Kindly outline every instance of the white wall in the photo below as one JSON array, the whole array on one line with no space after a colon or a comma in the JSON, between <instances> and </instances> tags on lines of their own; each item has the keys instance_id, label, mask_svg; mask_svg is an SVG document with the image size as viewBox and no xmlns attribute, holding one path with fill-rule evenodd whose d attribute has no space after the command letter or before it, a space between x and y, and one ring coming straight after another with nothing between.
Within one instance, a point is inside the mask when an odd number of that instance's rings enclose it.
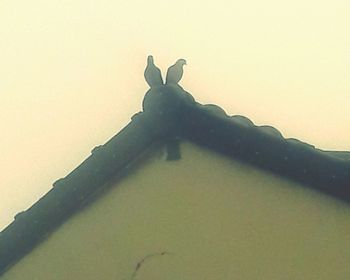
<instances>
[{"instance_id":1,"label":"white wall","mask_svg":"<svg viewBox=\"0 0 350 280\"><path fill-rule=\"evenodd\" d=\"M271 280L290 279L346 279L350 274L349 234L350 230L350 209L348 205L302 187L296 184L200 148L188 143L182 143L182 160L172 162L166 161L160 152L148 160L144 165L89 207L72 218L31 253L4 275L4 280L34 279L38 280L95 279L147 279L151 280L208 279L267 279ZM152 254L142 262L135 274L136 265L145 257Z\"/></svg>"}]
</instances>

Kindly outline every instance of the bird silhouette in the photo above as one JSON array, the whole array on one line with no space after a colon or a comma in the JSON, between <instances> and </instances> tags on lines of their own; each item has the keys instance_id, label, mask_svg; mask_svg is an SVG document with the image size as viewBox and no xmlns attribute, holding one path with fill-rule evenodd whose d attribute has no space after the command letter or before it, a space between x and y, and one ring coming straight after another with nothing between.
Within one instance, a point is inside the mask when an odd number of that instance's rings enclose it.
<instances>
[{"instance_id":1,"label":"bird silhouette","mask_svg":"<svg viewBox=\"0 0 350 280\"><path fill-rule=\"evenodd\" d=\"M180 59L176 61L176 63L168 68L166 78L166 84L178 84L178 83L181 79L183 75L183 66L186 65L186 60L184 59Z\"/></svg>"},{"instance_id":2,"label":"bird silhouette","mask_svg":"<svg viewBox=\"0 0 350 280\"><path fill-rule=\"evenodd\" d=\"M161 74L161 72L159 68L155 66L153 56L151 55L149 55L147 59L147 65L144 72L144 76L146 81L151 88L155 86L163 85L163 80Z\"/></svg>"}]
</instances>

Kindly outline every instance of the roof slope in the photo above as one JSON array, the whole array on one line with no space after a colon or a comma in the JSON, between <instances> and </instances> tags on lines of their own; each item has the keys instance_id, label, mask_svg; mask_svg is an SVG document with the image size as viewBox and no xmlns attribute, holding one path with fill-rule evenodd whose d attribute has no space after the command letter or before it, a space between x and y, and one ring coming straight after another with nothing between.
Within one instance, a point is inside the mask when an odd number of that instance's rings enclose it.
<instances>
[{"instance_id":1,"label":"roof slope","mask_svg":"<svg viewBox=\"0 0 350 280\"><path fill-rule=\"evenodd\" d=\"M196 102L191 95L178 86L172 85L154 87L146 93L143 103L143 112L136 114L126 127L105 144L94 149L91 155L79 166L64 178L57 181L51 190L28 210L16 215L15 220L5 229L0 234L0 275L46 237L51 232L105 189L109 187L108 182L115 180L127 174L132 164L145 153L156 144L163 143L175 138L183 138L233 158L246 162L255 166L302 183L306 186L331 195L348 203L350 202L350 160L347 153L325 152L317 149L312 146L295 139L285 139L275 128L268 126L256 126L247 118L240 116L229 117L221 108L214 105L202 105Z\"/></svg>"}]
</instances>

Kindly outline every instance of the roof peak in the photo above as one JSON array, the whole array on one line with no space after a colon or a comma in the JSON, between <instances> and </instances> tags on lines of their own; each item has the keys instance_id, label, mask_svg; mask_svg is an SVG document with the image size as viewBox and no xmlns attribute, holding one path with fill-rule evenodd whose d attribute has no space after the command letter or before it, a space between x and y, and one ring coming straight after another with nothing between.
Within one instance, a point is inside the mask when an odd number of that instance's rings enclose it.
<instances>
[{"instance_id":1,"label":"roof peak","mask_svg":"<svg viewBox=\"0 0 350 280\"><path fill-rule=\"evenodd\" d=\"M107 183L126 174L130 167L134 163L152 147L160 142L164 142L164 138L178 136L237 160L243 161L256 167L294 180L319 191L326 193L350 203L350 160L335 156L295 139L285 139L278 130L270 126L257 126L245 116L228 116L224 110L218 106L210 104L204 105L197 103L191 94L178 85L159 85L151 88L145 95L143 102L143 111L132 118L131 122L116 135L106 143L93 151L90 157L64 178L59 180L52 189L29 209L19 214L13 222L0 233L0 276L8 268L44 239L47 234L55 229L104 189L110 186Z\"/></svg>"}]
</instances>

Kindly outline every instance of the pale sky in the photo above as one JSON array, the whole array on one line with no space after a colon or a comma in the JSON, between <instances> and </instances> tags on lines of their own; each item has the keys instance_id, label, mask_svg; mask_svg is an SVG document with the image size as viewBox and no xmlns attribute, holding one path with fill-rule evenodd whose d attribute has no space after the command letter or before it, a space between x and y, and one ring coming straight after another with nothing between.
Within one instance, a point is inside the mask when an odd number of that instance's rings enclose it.
<instances>
[{"instance_id":1,"label":"pale sky","mask_svg":"<svg viewBox=\"0 0 350 280\"><path fill-rule=\"evenodd\" d=\"M78 0L1 0L0 6L0 127L2 134L0 145L2 154L0 162L0 230L11 222L15 214L29 207L50 190L53 182L69 173L88 156L93 147L104 143L126 125L133 114L141 110L141 102L148 87L144 80L143 75L147 54L153 54L156 64L164 71L179 58L185 58L188 64L180 84L201 103L213 103L222 107L230 115L240 114L250 118L256 125L271 125L280 130L285 137L297 138L323 149L336 150L350 150L350 35L350 2L345 0L322 1L318 0L300 0L290 1L264 0L237 1L231 0L202 1L184 0L178 1L150 0L146 1Z\"/></svg>"}]
</instances>

